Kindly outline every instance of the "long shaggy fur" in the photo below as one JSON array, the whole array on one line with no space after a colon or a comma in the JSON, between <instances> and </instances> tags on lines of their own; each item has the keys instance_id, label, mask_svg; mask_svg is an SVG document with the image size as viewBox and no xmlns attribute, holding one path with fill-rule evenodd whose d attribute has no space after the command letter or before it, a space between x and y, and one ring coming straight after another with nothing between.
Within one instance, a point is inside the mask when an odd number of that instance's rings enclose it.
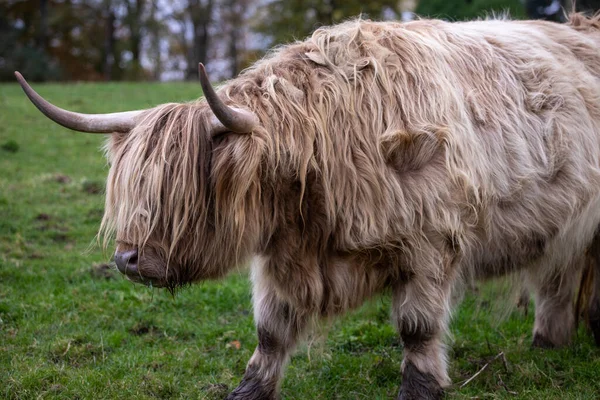
<instances>
[{"instance_id":1,"label":"long shaggy fur","mask_svg":"<svg viewBox=\"0 0 600 400\"><path fill-rule=\"evenodd\" d=\"M253 272L258 316L271 330L300 333L305 315L331 316L360 305L366 298L388 287L394 292L394 317L403 338L433 346L408 356L411 365L435 377L442 386L448 383L440 337L447 324L452 289L460 279L496 276L525 270L541 305L561 307L546 288L561 290L579 271L580 260L600 221L600 19L574 14L566 25L543 22L482 21L463 23L422 20L404 24L355 21L317 30L308 40L280 48L221 88L220 93L228 104L252 110L262 123L250 135L226 134L213 138L209 128L210 110L203 99L187 104L167 104L148 111L144 120L128 135L114 135L106 148L112 165L107 185L106 211L102 232L115 232L119 246L139 248L147 256L140 259L140 273L173 285L220 276L256 255L262 258ZM541 335L549 334L544 329L545 315L535 323ZM568 298L570 288L556 298Z\"/></svg>"}]
</instances>

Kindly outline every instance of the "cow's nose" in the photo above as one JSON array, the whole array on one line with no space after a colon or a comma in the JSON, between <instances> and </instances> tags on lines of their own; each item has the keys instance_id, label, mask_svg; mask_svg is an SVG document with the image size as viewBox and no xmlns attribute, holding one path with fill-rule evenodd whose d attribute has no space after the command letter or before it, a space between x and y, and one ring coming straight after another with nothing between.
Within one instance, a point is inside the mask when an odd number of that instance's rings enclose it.
<instances>
[{"instance_id":1,"label":"cow's nose","mask_svg":"<svg viewBox=\"0 0 600 400\"><path fill-rule=\"evenodd\" d=\"M138 251L135 249L131 250L123 251L116 251L114 257L115 262L120 272L124 274L130 275L138 273L137 265L138 261Z\"/></svg>"}]
</instances>

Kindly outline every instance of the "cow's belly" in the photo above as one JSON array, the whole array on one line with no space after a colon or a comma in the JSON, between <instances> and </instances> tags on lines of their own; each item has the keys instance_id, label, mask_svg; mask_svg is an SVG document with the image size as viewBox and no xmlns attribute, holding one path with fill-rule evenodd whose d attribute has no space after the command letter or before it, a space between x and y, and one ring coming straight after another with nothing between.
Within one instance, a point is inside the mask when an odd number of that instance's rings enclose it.
<instances>
[{"instance_id":1,"label":"cow's belly","mask_svg":"<svg viewBox=\"0 0 600 400\"><path fill-rule=\"evenodd\" d=\"M541 267L548 272L553 269L566 268L575 257L582 256L592 239L600 224L600 193L592 197L581 210L568 218L553 222L551 212L547 211L548 220L552 222L552 226L545 226L537 221L531 221L532 230L527 231L525 221L521 236L517 238L509 233L501 232L502 228L497 227L495 232L488 237L488 242L478 250L479 256L471 258L476 262L471 267L474 274L477 278L486 278L505 275L524 269Z\"/></svg>"}]
</instances>

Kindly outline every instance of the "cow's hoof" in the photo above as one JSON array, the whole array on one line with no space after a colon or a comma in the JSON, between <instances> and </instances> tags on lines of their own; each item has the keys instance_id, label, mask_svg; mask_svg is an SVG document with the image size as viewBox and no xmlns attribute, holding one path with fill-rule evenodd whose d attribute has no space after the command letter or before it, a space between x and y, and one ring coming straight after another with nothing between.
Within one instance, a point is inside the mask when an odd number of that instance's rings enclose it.
<instances>
[{"instance_id":1,"label":"cow's hoof","mask_svg":"<svg viewBox=\"0 0 600 400\"><path fill-rule=\"evenodd\" d=\"M538 333L535 333L533 339L531 346L534 348L551 349L556 347L551 341L544 336Z\"/></svg>"},{"instance_id":2,"label":"cow's hoof","mask_svg":"<svg viewBox=\"0 0 600 400\"><path fill-rule=\"evenodd\" d=\"M226 400L278 400L278 396L272 390L268 390L258 382L252 382L244 380L236 389L227 396Z\"/></svg>"},{"instance_id":3,"label":"cow's hoof","mask_svg":"<svg viewBox=\"0 0 600 400\"><path fill-rule=\"evenodd\" d=\"M598 298L598 294L594 294L594 299L590 302L589 311L589 327L591 331L595 341L596 346L600 347L600 299Z\"/></svg>"},{"instance_id":4,"label":"cow's hoof","mask_svg":"<svg viewBox=\"0 0 600 400\"><path fill-rule=\"evenodd\" d=\"M257 367L254 365L248 365L243 378L239 386L226 397L226 400L277 400L278 398L276 387L276 383L269 383L260 378Z\"/></svg>"},{"instance_id":5,"label":"cow's hoof","mask_svg":"<svg viewBox=\"0 0 600 400\"><path fill-rule=\"evenodd\" d=\"M256 378L249 366L250 373L247 372L239 386L226 397L226 400L276 400L279 398L275 389L275 385L269 385L262 381Z\"/></svg>"},{"instance_id":6,"label":"cow's hoof","mask_svg":"<svg viewBox=\"0 0 600 400\"><path fill-rule=\"evenodd\" d=\"M592 332L595 342L596 346L600 348L600 315L598 318L590 319L590 328Z\"/></svg>"},{"instance_id":7,"label":"cow's hoof","mask_svg":"<svg viewBox=\"0 0 600 400\"><path fill-rule=\"evenodd\" d=\"M226 400L277 400L279 397L261 387L260 385L256 384L247 384L243 381L237 388L226 397Z\"/></svg>"},{"instance_id":8,"label":"cow's hoof","mask_svg":"<svg viewBox=\"0 0 600 400\"><path fill-rule=\"evenodd\" d=\"M403 379L398 397L398 400L439 400L443 398L444 392L439 384L432 374L420 372L411 362L407 362L404 369Z\"/></svg>"}]
</instances>

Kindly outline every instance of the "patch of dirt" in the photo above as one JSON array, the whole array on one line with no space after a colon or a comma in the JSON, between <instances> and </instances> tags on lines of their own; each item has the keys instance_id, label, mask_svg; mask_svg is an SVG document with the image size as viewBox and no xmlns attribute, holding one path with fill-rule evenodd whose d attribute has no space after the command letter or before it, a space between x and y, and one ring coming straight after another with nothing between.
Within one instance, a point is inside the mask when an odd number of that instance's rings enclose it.
<instances>
[{"instance_id":1,"label":"patch of dirt","mask_svg":"<svg viewBox=\"0 0 600 400\"><path fill-rule=\"evenodd\" d=\"M82 186L82 190L87 193L90 194L99 194L103 192L103 186L101 183L93 181L85 181Z\"/></svg>"},{"instance_id":2,"label":"patch of dirt","mask_svg":"<svg viewBox=\"0 0 600 400\"><path fill-rule=\"evenodd\" d=\"M54 233L51 237L53 241L58 242L66 242L68 238L68 237L66 234L62 233Z\"/></svg>"},{"instance_id":3,"label":"patch of dirt","mask_svg":"<svg viewBox=\"0 0 600 400\"><path fill-rule=\"evenodd\" d=\"M148 334L153 334L158 332L158 328L155 326L146 322L138 322L140 323L136 323L133 327L128 330L131 334L138 336L142 336Z\"/></svg>"},{"instance_id":4,"label":"patch of dirt","mask_svg":"<svg viewBox=\"0 0 600 400\"><path fill-rule=\"evenodd\" d=\"M63 184L67 184L71 182L71 178L69 176L62 174L56 174L53 179L56 182Z\"/></svg>"},{"instance_id":5,"label":"patch of dirt","mask_svg":"<svg viewBox=\"0 0 600 400\"><path fill-rule=\"evenodd\" d=\"M28 254L28 259L40 259L44 258L43 254L40 253L36 251L31 252L33 253Z\"/></svg>"},{"instance_id":6,"label":"patch of dirt","mask_svg":"<svg viewBox=\"0 0 600 400\"><path fill-rule=\"evenodd\" d=\"M47 221L51 219L50 215L49 215L45 213L41 213L37 215L35 219L39 221Z\"/></svg>"},{"instance_id":7,"label":"patch of dirt","mask_svg":"<svg viewBox=\"0 0 600 400\"><path fill-rule=\"evenodd\" d=\"M35 228L39 231L44 232L49 231L50 236L53 240L58 242L62 242L66 241L66 235L69 231L69 227L65 226L65 222L55 216L50 215L46 213L40 213L34 218L34 222Z\"/></svg>"},{"instance_id":8,"label":"patch of dirt","mask_svg":"<svg viewBox=\"0 0 600 400\"><path fill-rule=\"evenodd\" d=\"M93 278L97 279L112 280L117 278L117 272L113 265L105 263L101 263L99 264L95 264L91 266L90 272Z\"/></svg>"},{"instance_id":9,"label":"patch of dirt","mask_svg":"<svg viewBox=\"0 0 600 400\"><path fill-rule=\"evenodd\" d=\"M162 363L157 362L153 362L150 364L150 368L155 372L164 368L164 364Z\"/></svg>"}]
</instances>

